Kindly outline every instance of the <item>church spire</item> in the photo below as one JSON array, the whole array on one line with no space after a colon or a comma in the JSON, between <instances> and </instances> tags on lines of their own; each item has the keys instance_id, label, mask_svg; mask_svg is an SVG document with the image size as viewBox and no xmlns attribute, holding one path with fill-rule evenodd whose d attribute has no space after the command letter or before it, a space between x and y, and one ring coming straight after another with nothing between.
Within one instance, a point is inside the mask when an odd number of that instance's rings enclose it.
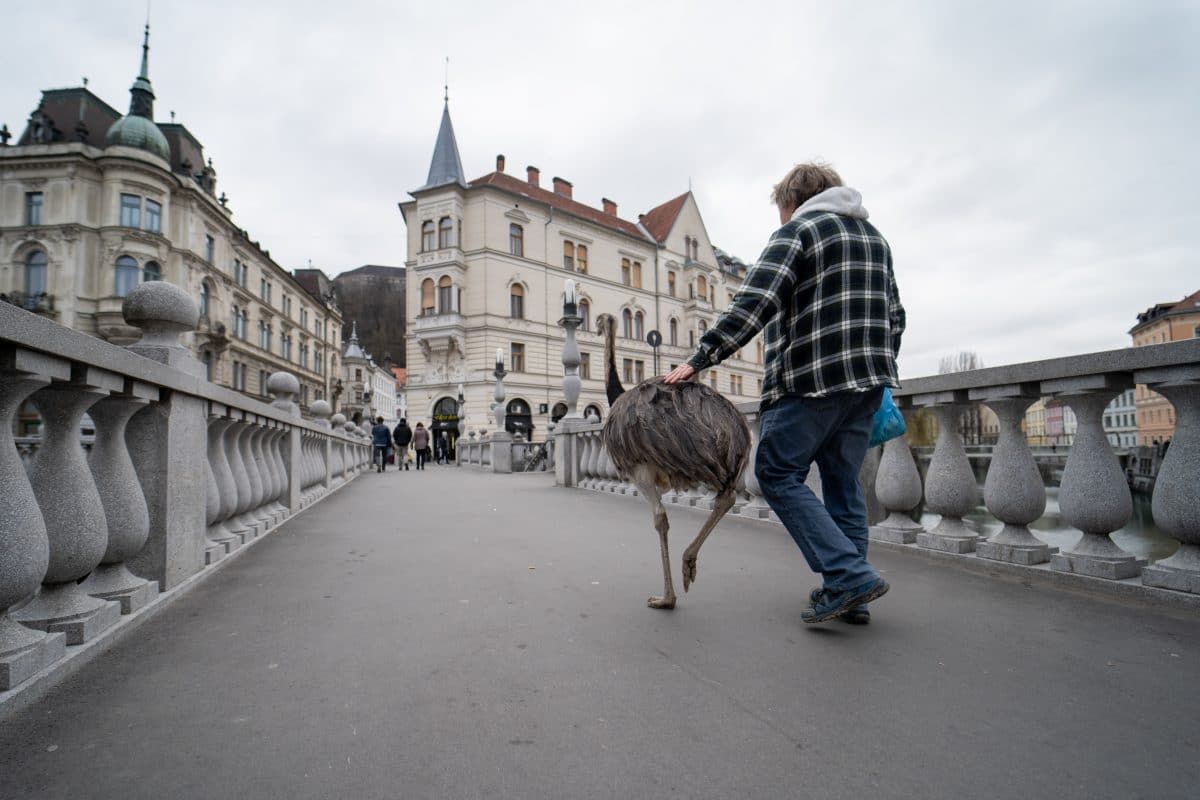
<instances>
[{"instance_id":1,"label":"church spire","mask_svg":"<svg viewBox=\"0 0 1200 800\"><path fill-rule=\"evenodd\" d=\"M131 88L131 100L129 114L153 120L153 101L155 97L151 85L148 73L149 32L150 32L148 22L145 27L140 71Z\"/></svg>"},{"instance_id":2,"label":"church spire","mask_svg":"<svg viewBox=\"0 0 1200 800\"><path fill-rule=\"evenodd\" d=\"M451 184L466 185L462 164L448 108L448 89L447 91L440 126L426 183L421 189L426 189Z\"/></svg>"}]
</instances>

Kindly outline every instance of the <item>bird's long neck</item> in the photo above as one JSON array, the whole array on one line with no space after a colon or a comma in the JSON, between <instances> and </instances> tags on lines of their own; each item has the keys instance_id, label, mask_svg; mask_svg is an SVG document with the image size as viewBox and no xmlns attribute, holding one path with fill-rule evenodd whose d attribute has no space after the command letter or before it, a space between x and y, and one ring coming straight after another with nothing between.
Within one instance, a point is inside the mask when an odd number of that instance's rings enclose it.
<instances>
[{"instance_id":1,"label":"bird's long neck","mask_svg":"<svg viewBox=\"0 0 1200 800\"><path fill-rule=\"evenodd\" d=\"M615 319L610 318L606 321L605 330L605 385L607 398L611 406L625 390L620 382L616 366L615 345L615 332L616 324Z\"/></svg>"}]
</instances>

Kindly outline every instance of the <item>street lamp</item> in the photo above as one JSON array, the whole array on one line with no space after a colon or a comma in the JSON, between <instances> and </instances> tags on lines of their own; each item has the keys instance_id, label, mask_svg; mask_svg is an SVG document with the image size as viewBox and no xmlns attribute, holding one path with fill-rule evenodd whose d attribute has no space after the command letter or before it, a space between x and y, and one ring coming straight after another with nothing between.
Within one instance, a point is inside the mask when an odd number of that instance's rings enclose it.
<instances>
[{"instance_id":1,"label":"street lamp","mask_svg":"<svg viewBox=\"0 0 1200 800\"><path fill-rule=\"evenodd\" d=\"M498 428L497 433L502 434L506 431L505 422L506 412L504 404L505 394L503 379L507 373L504 367L503 348L497 348L495 368L493 373L496 379L494 395L495 406L494 413Z\"/></svg>"},{"instance_id":2,"label":"street lamp","mask_svg":"<svg viewBox=\"0 0 1200 800\"><path fill-rule=\"evenodd\" d=\"M567 331L562 356L564 367L563 389L567 404L567 412L564 418L577 418L581 416L577 409L577 405L581 387L581 380L578 373L581 362L581 356L576 340L575 330L583 322L579 314L574 281L566 278L564 289L563 317L558 322Z\"/></svg>"}]
</instances>

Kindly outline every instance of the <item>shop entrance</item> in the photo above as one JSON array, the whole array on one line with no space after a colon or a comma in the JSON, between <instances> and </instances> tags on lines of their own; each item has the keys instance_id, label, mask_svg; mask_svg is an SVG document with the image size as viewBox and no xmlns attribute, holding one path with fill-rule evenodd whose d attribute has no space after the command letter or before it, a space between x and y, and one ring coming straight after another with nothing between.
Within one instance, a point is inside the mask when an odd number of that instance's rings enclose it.
<instances>
[{"instance_id":1,"label":"shop entrance","mask_svg":"<svg viewBox=\"0 0 1200 800\"><path fill-rule=\"evenodd\" d=\"M450 461L454 461L456 457L455 449L458 436L458 405L456 399L449 397L445 397L438 400L433 409L432 422L430 426L431 438L430 446L433 452L433 460L437 460L440 451L443 447L447 451L446 458Z\"/></svg>"}]
</instances>

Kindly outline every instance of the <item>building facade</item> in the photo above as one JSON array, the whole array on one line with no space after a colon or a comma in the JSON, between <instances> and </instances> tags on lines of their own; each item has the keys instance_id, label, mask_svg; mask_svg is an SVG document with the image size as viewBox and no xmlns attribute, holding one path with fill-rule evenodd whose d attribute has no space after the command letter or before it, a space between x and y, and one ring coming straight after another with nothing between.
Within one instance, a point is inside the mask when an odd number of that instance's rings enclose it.
<instances>
[{"instance_id":1,"label":"building facade","mask_svg":"<svg viewBox=\"0 0 1200 800\"><path fill-rule=\"evenodd\" d=\"M1160 303L1139 314L1137 324L1129 331L1135 347L1200 337L1200 290L1175 303ZM1137 385L1135 399L1137 415L1138 444L1146 446L1163 443L1171 439L1175 428L1175 413L1173 405L1164 397L1143 385Z\"/></svg>"},{"instance_id":2,"label":"building facade","mask_svg":"<svg viewBox=\"0 0 1200 800\"><path fill-rule=\"evenodd\" d=\"M68 326L120 344L132 342L141 334L125 324L120 310L125 295L142 280L165 280L188 290L200 307L200 326L187 340L214 382L264 398L266 377L278 370L288 370L300 378L302 406L328 393L331 379L330 358L338 352L342 319L335 306L312 297L235 223L226 196L217 194L216 172L197 138L181 123L154 123L152 87L148 75L148 28L139 73L131 89L130 113L123 116L85 87L45 90L16 146L0 135L0 291L5 299Z\"/></svg>"},{"instance_id":3,"label":"building facade","mask_svg":"<svg viewBox=\"0 0 1200 800\"><path fill-rule=\"evenodd\" d=\"M342 373L339 384L335 389L335 409L357 424L382 416L391 427L397 422L396 410L396 377L391 370L379 364L360 346L356 324L352 323L351 336L342 357Z\"/></svg>"},{"instance_id":4,"label":"building facade","mask_svg":"<svg viewBox=\"0 0 1200 800\"><path fill-rule=\"evenodd\" d=\"M447 107L443 113L428 180L399 206L409 233L407 259L408 370L407 397L410 422L433 420L433 428L457 436L457 392L462 384L466 430L495 430L492 374L498 352L508 373L504 380L508 430L541 440L548 424L566 413L561 355L566 333L561 325L565 279L575 280L582 325L576 334L582 358L578 411L603 417L607 411L603 380L603 343L596 331L597 316L608 313L618 321L617 366L626 385L668 371L691 356L697 340L730 301L744 277L746 266L712 246L693 194L686 192L631 221L619 216L617 203L605 198L598 209L574 200L572 183L556 176L544 189L539 169L529 166L523 178L506 173L504 156L497 157L495 170L470 182L465 179ZM761 337L757 337L738 356L707 372L704 379L735 401L757 398L761 389L763 353ZM657 353L646 341L652 329L662 336Z\"/></svg>"},{"instance_id":5,"label":"building facade","mask_svg":"<svg viewBox=\"0 0 1200 800\"><path fill-rule=\"evenodd\" d=\"M1103 418L1103 426L1110 444L1115 448L1130 449L1137 446L1137 426L1136 389L1131 388L1123 392L1106 407Z\"/></svg>"}]
</instances>

